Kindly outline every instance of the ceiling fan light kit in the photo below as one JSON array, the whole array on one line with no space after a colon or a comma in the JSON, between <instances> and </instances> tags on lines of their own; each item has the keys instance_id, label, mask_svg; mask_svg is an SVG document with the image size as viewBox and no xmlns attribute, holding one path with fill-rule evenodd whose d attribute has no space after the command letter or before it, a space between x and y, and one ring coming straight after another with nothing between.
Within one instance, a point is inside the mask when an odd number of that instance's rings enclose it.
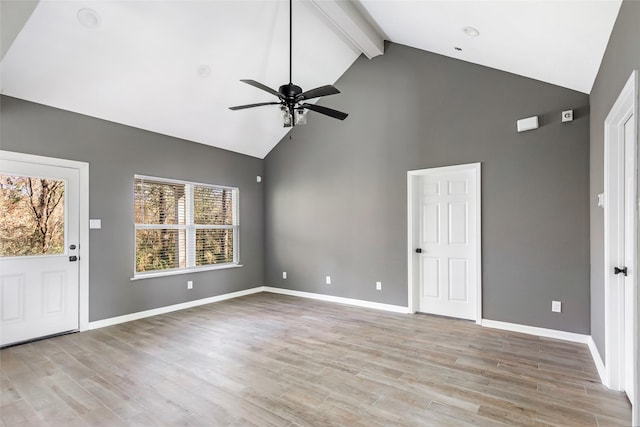
<instances>
[{"instance_id":1,"label":"ceiling fan light kit","mask_svg":"<svg viewBox=\"0 0 640 427\"><path fill-rule=\"evenodd\" d=\"M280 105L283 122L283 127L289 127L306 124L307 120L306 115L309 110L341 120L345 119L349 114L326 107L305 103L303 101L321 97L341 93L338 89L331 85L326 85L303 92L302 88L292 83L292 0L289 0L290 11L289 30L290 34L289 53L289 83L280 86L278 91L254 80L244 79L240 81L262 90L278 97L279 101L275 102L266 102L242 105L233 107L229 107L232 111L269 105Z\"/></svg>"},{"instance_id":2,"label":"ceiling fan light kit","mask_svg":"<svg viewBox=\"0 0 640 427\"><path fill-rule=\"evenodd\" d=\"M290 111L285 105L280 107L283 120L284 127L289 127L306 124L307 120L306 115L308 111L303 108L298 107L294 108L293 117Z\"/></svg>"},{"instance_id":3,"label":"ceiling fan light kit","mask_svg":"<svg viewBox=\"0 0 640 427\"><path fill-rule=\"evenodd\" d=\"M306 115L308 110L306 110L303 108L297 108L295 111L295 125L303 125L307 123L307 119Z\"/></svg>"}]
</instances>

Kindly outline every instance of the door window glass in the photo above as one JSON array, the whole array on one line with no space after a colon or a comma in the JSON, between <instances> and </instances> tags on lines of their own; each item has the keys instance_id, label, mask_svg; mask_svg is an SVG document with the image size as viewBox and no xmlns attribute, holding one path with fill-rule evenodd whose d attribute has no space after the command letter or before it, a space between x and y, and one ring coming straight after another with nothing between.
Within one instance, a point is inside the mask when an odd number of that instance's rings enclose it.
<instances>
[{"instance_id":1,"label":"door window glass","mask_svg":"<svg viewBox=\"0 0 640 427\"><path fill-rule=\"evenodd\" d=\"M64 202L65 182L61 180L0 174L0 257L64 254Z\"/></svg>"}]
</instances>

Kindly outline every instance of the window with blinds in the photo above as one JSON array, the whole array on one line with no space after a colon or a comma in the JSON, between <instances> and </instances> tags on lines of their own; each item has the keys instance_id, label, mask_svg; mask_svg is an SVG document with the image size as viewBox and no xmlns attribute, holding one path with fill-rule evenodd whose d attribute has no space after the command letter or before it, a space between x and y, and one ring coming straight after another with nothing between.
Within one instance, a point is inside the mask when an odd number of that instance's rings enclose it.
<instances>
[{"instance_id":1,"label":"window with blinds","mask_svg":"<svg viewBox=\"0 0 640 427\"><path fill-rule=\"evenodd\" d=\"M140 176L136 175L134 181L135 255L135 276L141 276L145 274L181 270L195 270L213 266L238 263L238 235L239 231L238 210L238 188L211 185Z\"/></svg>"}]
</instances>

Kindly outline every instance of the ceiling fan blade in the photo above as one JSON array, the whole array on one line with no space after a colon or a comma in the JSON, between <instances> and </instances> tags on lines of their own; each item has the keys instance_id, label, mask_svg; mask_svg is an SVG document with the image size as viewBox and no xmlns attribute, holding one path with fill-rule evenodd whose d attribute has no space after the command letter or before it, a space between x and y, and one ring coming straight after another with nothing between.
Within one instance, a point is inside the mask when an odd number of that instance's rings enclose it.
<instances>
[{"instance_id":1,"label":"ceiling fan blade","mask_svg":"<svg viewBox=\"0 0 640 427\"><path fill-rule=\"evenodd\" d=\"M342 112L329 108L312 104L303 103L299 105L308 109L337 119L342 120L346 119L349 114Z\"/></svg>"},{"instance_id":2,"label":"ceiling fan blade","mask_svg":"<svg viewBox=\"0 0 640 427\"><path fill-rule=\"evenodd\" d=\"M326 85L313 89L309 90L298 95L297 100L306 100L324 96L326 96L341 93L338 89L331 85Z\"/></svg>"},{"instance_id":3,"label":"ceiling fan blade","mask_svg":"<svg viewBox=\"0 0 640 427\"><path fill-rule=\"evenodd\" d=\"M254 80L248 79L241 79L240 81L267 92L278 97L278 98L282 98L282 95L277 91L273 89L272 89L265 85Z\"/></svg>"},{"instance_id":4,"label":"ceiling fan blade","mask_svg":"<svg viewBox=\"0 0 640 427\"><path fill-rule=\"evenodd\" d=\"M278 105L281 103L279 102L262 102L264 103L259 103L243 105L231 107L228 108L231 110L238 110L256 107L270 105Z\"/></svg>"}]
</instances>

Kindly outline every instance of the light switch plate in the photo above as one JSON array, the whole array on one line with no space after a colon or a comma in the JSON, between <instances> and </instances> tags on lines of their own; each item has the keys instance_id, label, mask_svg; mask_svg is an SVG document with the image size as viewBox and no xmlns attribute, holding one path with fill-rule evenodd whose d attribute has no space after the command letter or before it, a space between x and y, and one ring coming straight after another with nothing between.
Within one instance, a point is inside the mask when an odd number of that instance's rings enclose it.
<instances>
[{"instance_id":1,"label":"light switch plate","mask_svg":"<svg viewBox=\"0 0 640 427\"><path fill-rule=\"evenodd\" d=\"M101 229L101 219L90 219L89 222L89 228L92 229Z\"/></svg>"},{"instance_id":2,"label":"light switch plate","mask_svg":"<svg viewBox=\"0 0 640 427\"><path fill-rule=\"evenodd\" d=\"M561 301L552 301L552 311L555 312L561 312L561 305L562 305Z\"/></svg>"}]
</instances>

